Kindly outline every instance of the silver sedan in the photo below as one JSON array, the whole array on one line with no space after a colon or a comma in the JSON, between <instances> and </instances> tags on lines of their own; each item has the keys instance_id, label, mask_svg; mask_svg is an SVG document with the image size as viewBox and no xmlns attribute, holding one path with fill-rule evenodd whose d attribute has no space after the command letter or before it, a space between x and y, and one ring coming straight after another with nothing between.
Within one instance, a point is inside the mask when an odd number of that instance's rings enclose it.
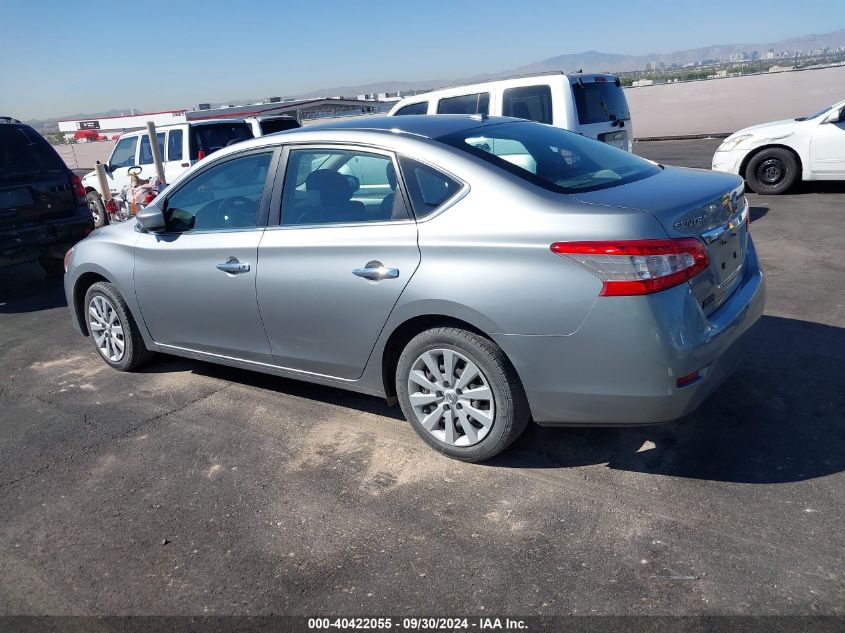
<instances>
[{"instance_id":1,"label":"silver sedan","mask_svg":"<svg viewBox=\"0 0 845 633\"><path fill-rule=\"evenodd\" d=\"M467 461L490 459L516 439L530 420L542 425L629 425L669 421L690 412L727 377L742 353L741 342L763 311L764 283L750 234L742 180L736 175L666 167L557 128L515 119L442 115L360 119L314 126L239 143L197 163L130 223L100 229L67 253L65 287L73 323L109 365L119 370L134 370L154 352L174 354L382 396L398 404L419 435L439 452Z\"/></svg>"}]
</instances>

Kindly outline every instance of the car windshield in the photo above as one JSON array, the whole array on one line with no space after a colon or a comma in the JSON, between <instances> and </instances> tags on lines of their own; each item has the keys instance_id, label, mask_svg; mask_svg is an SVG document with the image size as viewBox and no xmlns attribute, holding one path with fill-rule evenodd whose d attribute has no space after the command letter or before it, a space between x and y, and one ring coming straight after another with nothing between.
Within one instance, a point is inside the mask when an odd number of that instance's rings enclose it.
<instances>
[{"instance_id":1,"label":"car windshield","mask_svg":"<svg viewBox=\"0 0 845 633\"><path fill-rule=\"evenodd\" d=\"M834 106L828 106L820 111L810 115L804 116L799 117L795 118L795 121L800 121L811 120L816 118L828 112Z\"/></svg>"},{"instance_id":2,"label":"car windshield","mask_svg":"<svg viewBox=\"0 0 845 633\"><path fill-rule=\"evenodd\" d=\"M0 125L0 180L14 180L33 173L42 172L53 172L64 171L66 167L56 151L36 132L31 127L20 125Z\"/></svg>"},{"instance_id":3,"label":"car windshield","mask_svg":"<svg viewBox=\"0 0 845 633\"><path fill-rule=\"evenodd\" d=\"M466 130L439 138L439 141L479 157L528 181L550 190L563 193L588 191L612 187L649 177L661 171L655 164L608 145L556 127L529 122L508 122Z\"/></svg>"}]
</instances>

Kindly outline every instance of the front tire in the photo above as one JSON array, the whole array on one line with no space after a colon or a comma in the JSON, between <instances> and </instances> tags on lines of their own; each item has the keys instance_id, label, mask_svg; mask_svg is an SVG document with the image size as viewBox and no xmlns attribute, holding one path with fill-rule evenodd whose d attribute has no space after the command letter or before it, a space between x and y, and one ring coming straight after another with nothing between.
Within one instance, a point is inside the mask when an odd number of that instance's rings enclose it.
<instances>
[{"instance_id":1,"label":"front tire","mask_svg":"<svg viewBox=\"0 0 845 633\"><path fill-rule=\"evenodd\" d=\"M99 355L108 365L120 371L131 371L147 361L152 355L145 346L136 324L123 298L113 285L107 282L97 282L88 289L85 297L84 314L92 341Z\"/></svg>"},{"instance_id":2,"label":"front tire","mask_svg":"<svg viewBox=\"0 0 845 633\"><path fill-rule=\"evenodd\" d=\"M788 191L796 182L800 176L798 163L794 155L788 150L781 148L768 148L760 151L751 158L746 167L744 176L750 189L756 193L766 195L776 195Z\"/></svg>"},{"instance_id":3,"label":"front tire","mask_svg":"<svg viewBox=\"0 0 845 633\"><path fill-rule=\"evenodd\" d=\"M87 194L87 202L93 218L95 228L100 228L107 223L107 215L103 201L97 192L92 191Z\"/></svg>"},{"instance_id":4,"label":"front tire","mask_svg":"<svg viewBox=\"0 0 845 633\"><path fill-rule=\"evenodd\" d=\"M492 341L480 335L459 328L441 327L422 332L408 343L399 358L396 375L396 391L404 414L417 433L435 450L456 459L468 462L480 462L491 458L505 450L524 431L530 416L529 407L519 379L502 352Z\"/></svg>"}]
</instances>

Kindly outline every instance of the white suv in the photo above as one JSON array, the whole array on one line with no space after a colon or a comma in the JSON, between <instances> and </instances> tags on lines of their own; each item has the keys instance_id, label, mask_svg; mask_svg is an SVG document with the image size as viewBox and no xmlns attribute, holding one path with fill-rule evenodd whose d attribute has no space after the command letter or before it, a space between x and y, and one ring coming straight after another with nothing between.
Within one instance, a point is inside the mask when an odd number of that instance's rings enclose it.
<instances>
[{"instance_id":1,"label":"white suv","mask_svg":"<svg viewBox=\"0 0 845 633\"><path fill-rule=\"evenodd\" d=\"M157 128L157 140L163 164L166 183L170 183L197 161L215 151L236 142L254 137L251 126L242 119L219 119L188 122ZM106 176L110 193L117 196L130 182L129 169L135 167L140 168L139 178L148 179L155 175L155 170L149 136L145 129L123 134L116 143L105 166ZM82 180L96 225L101 226L107 220L98 178L95 171L85 174Z\"/></svg>"},{"instance_id":2,"label":"white suv","mask_svg":"<svg viewBox=\"0 0 845 633\"><path fill-rule=\"evenodd\" d=\"M845 180L845 100L812 115L757 125L743 129L726 138L716 151L712 160L712 169L733 173L744 177L750 189L759 194L779 194L785 192L799 180Z\"/></svg>"}]
</instances>

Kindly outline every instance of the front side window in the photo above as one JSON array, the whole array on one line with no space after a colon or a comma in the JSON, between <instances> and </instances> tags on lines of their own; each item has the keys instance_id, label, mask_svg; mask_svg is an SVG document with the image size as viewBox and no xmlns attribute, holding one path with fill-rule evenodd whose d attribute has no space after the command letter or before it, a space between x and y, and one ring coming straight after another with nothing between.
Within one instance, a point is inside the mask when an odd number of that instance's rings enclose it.
<instances>
[{"instance_id":1,"label":"front side window","mask_svg":"<svg viewBox=\"0 0 845 633\"><path fill-rule=\"evenodd\" d=\"M180 129L169 130L167 142L167 161L173 161L182 160L183 152L183 131Z\"/></svg>"},{"instance_id":2,"label":"front side window","mask_svg":"<svg viewBox=\"0 0 845 633\"><path fill-rule=\"evenodd\" d=\"M559 128L527 122L511 122L485 126L448 135L437 139L462 151L469 153L537 185L556 192L569 193L608 188L649 177L660 172L660 168L650 162L601 142Z\"/></svg>"},{"instance_id":3,"label":"front side window","mask_svg":"<svg viewBox=\"0 0 845 633\"><path fill-rule=\"evenodd\" d=\"M152 164L154 162L150 143L149 134L146 134L141 137L139 156L139 164L144 165ZM158 143L160 156L163 162L165 159L164 145L165 143L165 132L159 132L156 134Z\"/></svg>"},{"instance_id":4,"label":"front side window","mask_svg":"<svg viewBox=\"0 0 845 633\"><path fill-rule=\"evenodd\" d=\"M428 165L404 156L400 156L400 164L416 219L421 219L431 214L455 195L462 187L461 183L440 171Z\"/></svg>"},{"instance_id":5,"label":"front side window","mask_svg":"<svg viewBox=\"0 0 845 633\"><path fill-rule=\"evenodd\" d=\"M489 104L489 93L480 93L439 99L437 114L488 114Z\"/></svg>"},{"instance_id":6,"label":"front side window","mask_svg":"<svg viewBox=\"0 0 845 633\"><path fill-rule=\"evenodd\" d=\"M260 204L273 152L263 152L225 160L199 173L181 187L167 199L164 213L167 232L181 232L195 230L225 230L256 227Z\"/></svg>"},{"instance_id":7,"label":"front side window","mask_svg":"<svg viewBox=\"0 0 845 633\"><path fill-rule=\"evenodd\" d=\"M409 216L401 196L397 190L397 179L392 157L356 150L304 149L290 151L285 179L282 203L282 225L295 225L330 224L406 220Z\"/></svg>"},{"instance_id":8,"label":"front side window","mask_svg":"<svg viewBox=\"0 0 845 633\"><path fill-rule=\"evenodd\" d=\"M422 102L418 103L410 104L399 109L393 116L406 115L423 115L427 114L428 106L428 102Z\"/></svg>"},{"instance_id":9,"label":"front side window","mask_svg":"<svg viewBox=\"0 0 845 633\"><path fill-rule=\"evenodd\" d=\"M550 86L546 85L539 85L506 89L503 94L503 115L506 116L525 119L547 124L552 124L552 98Z\"/></svg>"},{"instance_id":10,"label":"front side window","mask_svg":"<svg viewBox=\"0 0 845 633\"><path fill-rule=\"evenodd\" d=\"M109 164L112 169L126 167L130 167L135 165L135 155L138 137L136 136L120 139L117 143L110 159Z\"/></svg>"}]
</instances>

